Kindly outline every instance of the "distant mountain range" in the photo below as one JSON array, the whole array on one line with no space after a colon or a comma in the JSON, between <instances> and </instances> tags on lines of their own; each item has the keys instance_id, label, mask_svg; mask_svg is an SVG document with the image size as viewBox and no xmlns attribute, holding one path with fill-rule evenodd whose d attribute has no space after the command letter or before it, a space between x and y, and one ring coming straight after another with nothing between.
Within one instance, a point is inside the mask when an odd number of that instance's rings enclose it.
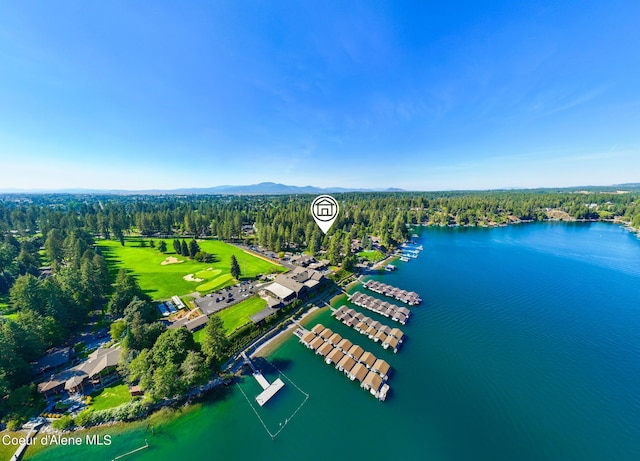
<instances>
[{"instance_id":1,"label":"distant mountain range","mask_svg":"<svg viewBox=\"0 0 640 461\"><path fill-rule=\"evenodd\" d=\"M138 190L117 190L73 188L53 190L49 189L32 189L0 188L0 194L66 194L117 195L192 195L196 194L203 195L281 195L304 194L321 194L355 192L402 192L406 190L399 188L378 188L374 189L335 187L323 188L309 185L303 186L286 185L272 182L263 182L258 184L248 185L225 185L203 188L158 189ZM640 191L640 183L626 183L603 186L582 186L551 188L538 188L530 190L541 190L575 192L583 191L602 192L629 191ZM521 188L514 187L510 188L494 189L497 190L529 190ZM450 190L449 192L472 192L471 190L463 191Z\"/></svg>"},{"instance_id":2,"label":"distant mountain range","mask_svg":"<svg viewBox=\"0 0 640 461\"><path fill-rule=\"evenodd\" d=\"M55 190L0 189L0 193L28 193L47 194L52 193L75 194L89 194L128 195L138 194L143 195L190 195L194 194L209 195L277 195L300 194L312 194L358 192L400 192L404 189L394 188L378 189L344 188L340 187L324 188L312 186L301 186L287 185L270 182L263 182L258 184L248 185L226 185L204 188L186 188L166 190L162 189L136 190L107 190L74 188Z\"/></svg>"}]
</instances>

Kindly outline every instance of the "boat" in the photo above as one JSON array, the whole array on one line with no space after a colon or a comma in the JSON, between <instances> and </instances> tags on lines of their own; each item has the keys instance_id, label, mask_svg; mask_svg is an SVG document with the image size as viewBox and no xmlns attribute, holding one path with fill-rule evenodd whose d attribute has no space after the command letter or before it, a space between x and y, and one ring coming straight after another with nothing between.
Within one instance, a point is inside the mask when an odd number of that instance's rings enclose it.
<instances>
[{"instance_id":1,"label":"boat","mask_svg":"<svg viewBox=\"0 0 640 461\"><path fill-rule=\"evenodd\" d=\"M390 387L388 384L383 384L382 388L380 389L378 397L380 401L385 401Z\"/></svg>"},{"instance_id":2,"label":"boat","mask_svg":"<svg viewBox=\"0 0 640 461\"><path fill-rule=\"evenodd\" d=\"M405 262L409 262L409 259L407 257L403 256L399 258L401 260L399 261Z\"/></svg>"},{"instance_id":3,"label":"boat","mask_svg":"<svg viewBox=\"0 0 640 461\"><path fill-rule=\"evenodd\" d=\"M396 268L397 267L391 264L389 264L385 266L385 271L386 271L390 272L395 270Z\"/></svg>"}]
</instances>

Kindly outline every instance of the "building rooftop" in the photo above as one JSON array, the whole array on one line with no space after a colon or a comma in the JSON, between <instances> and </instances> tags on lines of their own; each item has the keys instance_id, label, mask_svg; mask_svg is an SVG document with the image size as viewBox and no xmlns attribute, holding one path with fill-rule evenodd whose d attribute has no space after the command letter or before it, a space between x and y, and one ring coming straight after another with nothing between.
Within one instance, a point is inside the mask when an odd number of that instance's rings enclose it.
<instances>
[{"instance_id":1,"label":"building rooftop","mask_svg":"<svg viewBox=\"0 0 640 461\"><path fill-rule=\"evenodd\" d=\"M366 389L370 389L376 392L379 390L382 385L382 379L377 373L373 372L369 372L362 383L362 386Z\"/></svg>"},{"instance_id":2,"label":"building rooftop","mask_svg":"<svg viewBox=\"0 0 640 461\"><path fill-rule=\"evenodd\" d=\"M360 358L360 362L363 363L369 368L376 362L377 358L371 353L367 351L365 352L364 352Z\"/></svg>"},{"instance_id":3,"label":"building rooftop","mask_svg":"<svg viewBox=\"0 0 640 461\"><path fill-rule=\"evenodd\" d=\"M366 367L361 363L357 363L351 370L348 377L352 378L352 377L360 382L362 382L368 373L368 371Z\"/></svg>"},{"instance_id":4,"label":"building rooftop","mask_svg":"<svg viewBox=\"0 0 640 461\"><path fill-rule=\"evenodd\" d=\"M327 355L327 359L334 363L338 363L343 359L345 355L344 354L340 349L336 348L335 348Z\"/></svg>"},{"instance_id":5,"label":"building rooftop","mask_svg":"<svg viewBox=\"0 0 640 461\"><path fill-rule=\"evenodd\" d=\"M334 348L330 343L326 342L320 346L317 351L320 355L325 356L329 354Z\"/></svg>"},{"instance_id":6,"label":"building rooftop","mask_svg":"<svg viewBox=\"0 0 640 461\"><path fill-rule=\"evenodd\" d=\"M311 341L310 345L313 350L317 350L323 343L324 345L324 340L320 337L316 337L315 339Z\"/></svg>"},{"instance_id":7,"label":"building rooftop","mask_svg":"<svg viewBox=\"0 0 640 461\"><path fill-rule=\"evenodd\" d=\"M383 376L387 375L388 372L390 368L389 364L386 361L382 359L377 359L373 366L372 365L372 370L378 372L379 374Z\"/></svg>"}]
</instances>

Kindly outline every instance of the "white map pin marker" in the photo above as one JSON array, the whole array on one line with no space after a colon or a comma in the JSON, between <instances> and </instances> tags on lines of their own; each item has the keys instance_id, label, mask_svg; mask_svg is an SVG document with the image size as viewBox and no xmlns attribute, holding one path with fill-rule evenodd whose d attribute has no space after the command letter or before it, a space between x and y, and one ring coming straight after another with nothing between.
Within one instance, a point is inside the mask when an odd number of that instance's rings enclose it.
<instances>
[{"instance_id":1,"label":"white map pin marker","mask_svg":"<svg viewBox=\"0 0 640 461\"><path fill-rule=\"evenodd\" d=\"M325 234L326 234L333 224L338 216L339 208L338 202L331 196L327 195L320 195L313 200L311 207L311 212L316 223Z\"/></svg>"}]
</instances>

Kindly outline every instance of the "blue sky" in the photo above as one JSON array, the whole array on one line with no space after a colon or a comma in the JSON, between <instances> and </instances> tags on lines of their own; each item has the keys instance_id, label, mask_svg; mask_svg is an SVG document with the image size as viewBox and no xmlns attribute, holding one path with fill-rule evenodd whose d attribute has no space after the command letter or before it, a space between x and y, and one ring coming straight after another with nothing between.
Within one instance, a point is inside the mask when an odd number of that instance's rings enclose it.
<instances>
[{"instance_id":1,"label":"blue sky","mask_svg":"<svg viewBox=\"0 0 640 461\"><path fill-rule=\"evenodd\" d=\"M640 3L632 1L424 1L419 2L235 1L4 2L0 7L0 188L116 188L132 189L198 187L271 181L299 185L402 188L417 190L470 189L608 184L640 181Z\"/></svg>"}]
</instances>

